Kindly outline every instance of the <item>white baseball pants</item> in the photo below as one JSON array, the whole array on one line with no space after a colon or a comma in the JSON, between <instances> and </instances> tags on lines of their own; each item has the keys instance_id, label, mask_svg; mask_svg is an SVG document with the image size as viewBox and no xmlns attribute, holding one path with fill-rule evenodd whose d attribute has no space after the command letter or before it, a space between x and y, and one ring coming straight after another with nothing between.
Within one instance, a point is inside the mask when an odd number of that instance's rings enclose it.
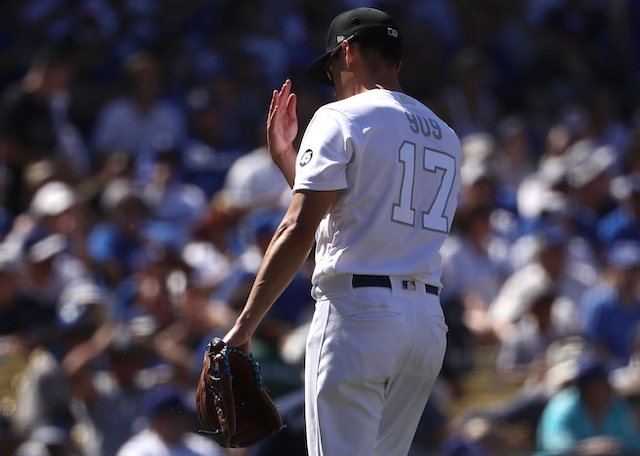
<instances>
[{"instance_id":1,"label":"white baseball pants","mask_svg":"<svg viewBox=\"0 0 640 456\"><path fill-rule=\"evenodd\" d=\"M402 278L391 277L392 288L375 287L351 288L351 275L341 275L314 287L313 294L317 301L308 339L305 366L305 415L309 456L407 456L419 421L434 383L440 371L445 353L447 328L438 296L426 292L423 283L408 289Z\"/></svg>"}]
</instances>

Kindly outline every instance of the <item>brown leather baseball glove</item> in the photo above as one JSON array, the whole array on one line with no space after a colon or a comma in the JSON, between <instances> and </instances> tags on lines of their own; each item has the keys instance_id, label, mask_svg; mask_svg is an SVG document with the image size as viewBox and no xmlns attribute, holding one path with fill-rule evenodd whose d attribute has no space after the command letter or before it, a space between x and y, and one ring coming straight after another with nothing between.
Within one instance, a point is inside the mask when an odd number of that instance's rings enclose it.
<instances>
[{"instance_id":1,"label":"brown leather baseball glove","mask_svg":"<svg viewBox=\"0 0 640 456\"><path fill-rule=\"evenodd\" d=\"M228 347L224 341L215 337L208 345L204 356L203 367L198 385L196 399L197 414L203 429L199 432L213 438L221 447L228 448L247 447L267 438L283 428L282 419L263 382L259 367L252 356L237 349Z\"/></svg>"}]
</instances>

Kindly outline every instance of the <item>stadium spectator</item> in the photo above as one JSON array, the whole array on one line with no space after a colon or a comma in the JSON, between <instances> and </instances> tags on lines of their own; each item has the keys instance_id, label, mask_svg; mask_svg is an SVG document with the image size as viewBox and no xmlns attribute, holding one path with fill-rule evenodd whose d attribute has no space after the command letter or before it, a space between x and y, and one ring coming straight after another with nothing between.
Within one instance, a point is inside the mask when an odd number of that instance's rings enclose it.
<instances>
[{"instance_id":1,"label":"stadium spectator","mask_svg":"<svg viewBox=\"0 0 640 456\"><path fill-rule=\"evenodd\" d=\"M640 449L640 429L628 403L614 392L609 381L607 370L596 360L586 355L580 362L579 368L574 380L574 385L558 393L549 401L542 415L537 436L539 456L567 454L601 455L606 454L615 454L620 455L637 453Z\"/></svg>"},{"instance_id":2,"label":"stadium spectator","mask_svg":"<svg viewBox=\"0 0 640 456\"><path fill-rule=\"evenodd\" d=\"M638 285L640 277L640 242L620 240L613 244L607 253L606 260L606 267L602 275L602 282L585 293L580 304L581 310L584 320L584 337L601 356L609 368L620 367L628 365L634 346L635 329L640 321L640 289Z\"/></svg>"},{"instance_id":3,"label":"stadium spectator","mask_svg":"<svg viewBox=\"0 0 640 456\"><path fill-rule=\"evenodd\" d=\"M63 420L40 425L20 446L12 456L80 456L81 453L71 436L71 423Z\"/></svg>"},{"instance_id":4,"label":"stadium spectator","mask_svg":"<svg viewBox=\"0 0 640 456\"><path fill-rule=\"evenodd\" d=\"M497 296L491 304L489 311L489 317L495 332L499 340L504 340L512 334L523 313L525 298L531 290L543 286L554 286L557 292L557 297L552 310L552 318L557 330L566 335L575 334L579 329L577 318L577 309L578 303L583 294L592 284L583 277L566 268L567 254L566 242L567 238L566 233L557 226L551 225L540 228L537 233L537 244L533 260L524 267L511 274L506 280Z\"/></svg>"},{"instance_id":5,"label":"stadium spectator","mask_svg":"<svg viewBox=\"0 0 640 456\"><path fill-rule=\"evenodd\" d=\"M195 433L196 426L195 412L189 408L183 393L177 386L170 384L165 384L151 390L144 398L145 414L148 420L148 427L129 439L118 451L117 456L222 456L226 453L212 440Z\"/></svg>"},{"instance_id":6,"label":"stadium spectator","mask_svg":"<svg viewBox=\"0 0 640 456\"><path fill-rule=\"evenodd\" d=\"M149 181L141 190L141 196L149 209L149 215L152 220L172 226L176 239L172 242L180 249L189 239L193 229L200 220L207 207L208 202L204 191L195 185L184 182L182 176L182 156L176 149L169 146L165 149L157 151L155 163L151 167Z\"/></svg>"},{"instance_id":7,"label":"stadium spectator","mask_svg":"<svg viewBox=\"0 0 640 456\"><path fill-rule=\"evenodd\" d=\"M597 225L597 233L598 239L602 246L609 246L617 240L624 239L632 239L640 242L640 173L635 172L630 174L617 177L611 182L611 192L617 200L617 206L600 220Z\"/></svg>"},{"instance_id":8,"label":"stadium spectator","mask_svg":"<svg viewBox=\"0 0 640 456\"><path fill-rule=\"evenodd\" d=\"M500 250L500 241L493 231L490 218L493 208L482 205L465 205L457 211L453 235L444 243L442 250L443 278L448 286L443 290L442 303L451 318L457 313L452 307L460 305L464 325L480 340L493 337L491 325L487 322L487 314L489 307L496 297L510 272L505 261L495 252ZM448 319L448 323L457 328L458 326L453 319Z\"/></svg>"},{"instance_id":9,"label":"stadium spectator","mask_svg":"<svg viewBox=\"0 0 640 456\"><path fill-rule=\"evenodd\" d=\"M529 294L525 299L524 313L518 322L516 330L506 339L499 343L496 364L497 370L500 376L511 381L524 382L535 368L535 364L539 364L543 359L550 345L561 337L553 325L551 317L551 312L556 295L552 287L543 285L540 289L530 289Z\"/></svg>"},{"instance_id":10,"label":"stadium spectator","mask_svg":"<svg viewBox=\"0 0 640 456\"><path fill-rule=\"evenodd\" d=\"M534 257L537 246L539 231L553 227L565 233L567 238L565 247L567 259L565 268L577 276L583 277L586 283L595 283L601 268L600 254L588 232L582 229L576 214L577 208L567 196L559 192L548 192L539 196L540 213L534 218L521 222L521 229L523 233L511 246L509 250L509 260L512 270L516 271L529 264Z\"/></svg>"},{"instance_id":11,"label":"stadium spectator","mask_svg":"<svg viewBox=\"0 0 640 456\"><path fill-rule=\"evenodd\" d=\"M155 161L154 147L163 142L170 141L178 143L184 139L186 126L184 113L162 98L163 88L161 62L149 53L133 53L127 58L124 69L127 77L128 89L127 93L105 105L97 118L93 135L92 146L95 160L99 166L105 154L122 151L134 159L140 178L149 178L149 168Z\"/></svg>"},{"instance_id":12,"label":"stadium spectator","mask_svg":"<svg viewBox=\"0 0 640 456\"><path fill-rule=\"evenodd\" d=\"M105 335L104 343L93 347L88 346L83 358L75 360L76 364L72 386L72 393L74 404L74 414L77 421L86 433L81 443L84 454L93 454L97 456L114 456L120 447L141 428L143 417L142 401L154 379L145 371L150 357L144 347L133 339L129 329L123 325L109 327Z\"/></svg>"},{"instance_id":13,"label":"stadium spectator","mask_svg":"<svg viewBox=\"0 0 640 456\"><path fill-rule=\"evenodd\" d=\"M187 137L181 146L183 160L185 181L193 184L202 189L209 198L213 197L223 186L227 174L231 166L247 151L247 147L236 139L239 135L237 122L231 112L221 105L222 101L233 98L233 92L237 89L233 82L224 76L216 79L214 88L207 86L198 86L191 89L186 97ZM225 95L221 102L215 90Z\"/></svg>"},{"instance_id":14,"label":"stadium spectator","mask_svg":"<svg viewBox=\"0 0 640 456\"><path fill-rule=\"evenodd\" d=\"M23 277L21 257L18 252L13 251L6 245L1 245L0 250L0 286L3 292L0 296L0 335L8 345L25 350L26 354L36 346L48 332L55 321L55 306L49 301L38 299L23 288Z\"/></svg>"},{"instance_id":15,"label":"stadium spectator","mask_svg":"<svg viewBox=\"0 0 640 456\"><path fill-rule=\"evenodd\" d=\"M174 247L179 248L182 240L176 236L176 231L169 224L153 221L150 217L149 207L145 202L139 186L133 181L125 178L112 181L101 195L101 207L104 212L104 218L90 230L87 237L88 251L94 266L94 275L96 279L110 287L114 288L124 279L129 277L137 270L146 263L152 253L154 246L161 250L167 245L177 242Z\"/></svg>"},{"instance_id":16,"label":"stadium spectator","mask_svg":"<svg viewBox=\"0 0 640 456\"><path fill-rule=\"evenodd\" d=\"M51 160L58 173L68 180L72 180L84 177L89 170L89 160L81 134L68 118L69 92L74 76L73 49L62 45L49 45L43 47L34 57L27 72L20 81L3 89L0 111L0 153L4 162L6 177L6 185L4 205L9 209L14 217L25 211L28 207L30 196L25 180L25 172L29 165L43 159Z\"/></svg>"},{"instance_id":17,"label":"stadium spectator","mask_svg":"<svg viewBox=\"0 0 640 456\"><path fill-rule=\"evenodd\" d=\"M52 423L65 423L72 427L74 420L71 403L72 391L75 387L82 387L83 383L77 381L83 367L91 357L87 358L86 354L91 348L109 344L111 310L107 301L102 293L96 293L94 288L87 294L84 287L79 292L75 285L71 285L61 296L56 306L56 331L48 337L41 340L34 350L25 369L20 386L17 390L15 422L18 430L28 437L40 427Z\"/></svg>"},{"instance_id":18,"label":"stadium spectator","mask_svg":"<svg viewBox=\"0 0 640 456\"><path fill-rule=\"evenodd\" d=\"M448 122L456 131L462 140L467 135L480 132L491 133L495 131L498 113L498 103L496 95L491 89L488 80L490 68L490 62L483 51L475 47L469 46L458 51L453 57L450 63L453 77L443 93L443 98L441 102L444 120Z\"/></svg>"}]
</instances>

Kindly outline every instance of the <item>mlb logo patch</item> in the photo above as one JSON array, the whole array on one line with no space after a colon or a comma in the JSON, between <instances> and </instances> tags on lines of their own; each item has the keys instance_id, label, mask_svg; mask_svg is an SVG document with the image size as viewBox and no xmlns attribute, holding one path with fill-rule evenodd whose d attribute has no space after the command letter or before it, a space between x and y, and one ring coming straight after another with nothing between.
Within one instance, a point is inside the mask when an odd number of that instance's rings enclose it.
<instances>
[{"instance_id":1,"label":"mlb logo patch","mask_svg":"<svg viewBox=\"0 0 640 456\"><path fill-rule=\"evenodd\" d=\"M402 288L406 290L415 290L416 288L416 282L412 280L403 280L402 283Z\"/></svg>"}]
</instances>

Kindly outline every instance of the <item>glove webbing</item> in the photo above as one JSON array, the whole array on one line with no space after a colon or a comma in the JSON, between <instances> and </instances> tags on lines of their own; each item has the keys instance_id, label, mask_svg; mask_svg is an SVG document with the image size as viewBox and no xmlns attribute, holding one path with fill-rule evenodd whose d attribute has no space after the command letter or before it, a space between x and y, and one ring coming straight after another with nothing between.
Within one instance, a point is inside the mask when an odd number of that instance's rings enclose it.
<instances>
[{"instance_id":1,"label":"glove webbing","mask_svg":"<svg viewBox=\"0 0 640 456\"><path fill-rule=\"evenodd\" d=\"M247 354L241 350L235 348L225 347L225 351L227 351L230 353L234 353L242 356L251 362L255 373L256 383L256 388L259 390L263 389L264 385L262 379L259 363L251 356ZM225 368L229 368L228 358L225 358L226 364Z\"/></svg>"}]
</instances>

